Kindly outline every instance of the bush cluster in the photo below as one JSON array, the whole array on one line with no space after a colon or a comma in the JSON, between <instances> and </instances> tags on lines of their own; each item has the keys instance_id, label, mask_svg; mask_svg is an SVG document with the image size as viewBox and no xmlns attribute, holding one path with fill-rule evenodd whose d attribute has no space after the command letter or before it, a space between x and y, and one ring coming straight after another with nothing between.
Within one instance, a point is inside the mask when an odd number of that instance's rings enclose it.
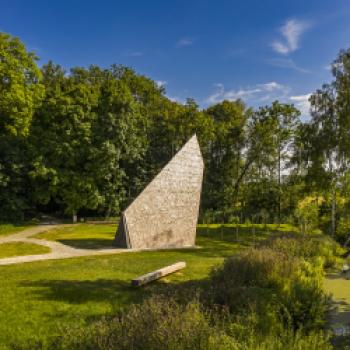
<instances>
[{"instance_id":1,"label":"bush cluster","mask_svg":"<svg viewBox=\"0 0 350 350\"><path fill-rule=\"evenodd\" d=\"M291 256L297 257L309 262L314 265L322 264L324 269L339 267L342 261L340 257L345 251L340 245L328 236L319 234L302 235L295 233L287 233L289 234L275 236L262 244L276 251L283 252Z\"/></svg>"},{"instance_id":2,"label":"bush cluster","mask_svg":"<svg viewBox=\"0 0 350 350\"><path fill-rule=\"evenodd\" d=\"M202 304L195 300L185 305L180 304L171 299L159 297L153 297L140 304L132 305L128 311L111 318L105 318L86 328L71 329L66 331L64 336L57 338L49 345L49 349L72 350L172 350L282 350L308 349L327 350L331 349L328 341L321 332L312 332L306 335L300 331L294 332L290 330L281 328L280 332L264 336L256 332L254 325L256 321L257 315L252 313L247 319L240 318L233 319L222 311L211 312L204 308Z\"/></svg>"},{"instance_id":3,"label":"bush cluster","mask_svg":"<svg viewBox=\"0 0 350 350\"><path fill-rule=\"evenodd\" d=\"M238 256L227 259L223 266L213 272L211 278L212 283L209 295L211 303L227 306L231 314L238 315L255 312L258 320L257 329L267 334L278 332L283 328L290 328L294 330L304 329L309 331L318 329L322 326L327 305L327 300L322 290L321 285L323 275L322 264L313 265L307 261L270 248L262 248L258 249L251 249Z\"/></svg>"}]
</instances>

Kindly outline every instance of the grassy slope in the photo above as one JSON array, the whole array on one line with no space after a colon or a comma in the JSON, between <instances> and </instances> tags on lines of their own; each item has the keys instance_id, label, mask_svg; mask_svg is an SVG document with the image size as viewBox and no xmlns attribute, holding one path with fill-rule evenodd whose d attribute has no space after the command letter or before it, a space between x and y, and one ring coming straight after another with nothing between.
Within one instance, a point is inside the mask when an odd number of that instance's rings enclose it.
<instances>
[{"instance_id":1,"label":"grassy slope","mask_svg":"<svg viewBox=\"0 0 350 350\"><path fill-rule=\"evenodd\" d=\"M36 238L49 240L54 241L58 241L61 243L72 246L76 248L93 249L104 248L112 246L114 237L116 230L116 224L78 224L71 227L60 228L41 233L34 236Z\"/></svg>"},{"instance_id":2,"label":"grassy slope","mask_svg":"<svg viewBox=\"0 0 350 350\"><path fill-rule=\"evenodd\" d=\"M30 243L18 242L8 242L10 243L6 243L0 244L0 259L10 257L17 256L32 255L49 253L51 251L50 248L43 246L35 244Z\"/></svg>"},{"instance_id":3,"label":"grassy slope","mask_svg":"<svg viewBox=\"0 0 350 350\"><path fill-rule=\"evenodd\" d=\"M16 233L28 228L32 227L28 225L23 225L5 224L0 224L0 237Z\"/></svg>"},{"instance_id":4,"label":"grassy slope","mask_svg":"<svg viewBox=\"0 0 350 350\"><path fill-rule=\"evenodd\" d=\"M26 342L30 339L45 339L60 332L58 327L88 322L97 316L118 310L140 300L151 293L157 293L164 284L182 287L189 284L194 286L207 276L212 267L222 262L223 258L230 255L260 239L267 237L267 233L257 232L252 234L250 228L243 227L239 229L239 242L235 242L237 229L212 225L208 227L199 226L197 243L202 249L175 250L154 252L128 253L116 255L79 258L54 261L46 261L7 266L0 266L0 350L12 343ZM53 232L52 238L71 240L75 239L80 244L86 244L86 239L113 239L115 225L77 225L74 230L63 232ZM137 289L130 287L130 280L139 275L173 263L178 261L184 261L188 264L185 270L143 288Z\"/></svg>"}]
</instances>

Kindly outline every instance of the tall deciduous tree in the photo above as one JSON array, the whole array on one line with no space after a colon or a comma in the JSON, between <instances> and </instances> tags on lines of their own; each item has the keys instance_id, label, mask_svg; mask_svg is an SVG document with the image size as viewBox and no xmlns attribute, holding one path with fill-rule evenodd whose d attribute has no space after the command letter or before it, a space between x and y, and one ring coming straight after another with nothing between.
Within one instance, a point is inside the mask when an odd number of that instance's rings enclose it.
<instances>
[{"instance_id":1,"label":"tall deciduous tree","mask_svg":"<svg viewBox=\"0 0 350 350\"><path fill-rule=\"evenodd\" d=\"M335 80L332 83L323 85L323 87L315 92L310 98L312 119L306 127L306 137L305 144L307 144L308 178L317 186L318 190L322 190L329 194L331 198L331 231L334 236L336 229L336 201L337 189L342 185L340 181L349 170L350 158L350 58L350 50L346 51L341 51L339 55L332 65L332 72Z\"/></svg>"},{"instance_id":2,"label":"tall deciduous tree","mask_svg":"<svg viewBox=\"0 0 350 350\"><path fill-rule=\"evenodd\" d=\"M228 101L224 101L208 108L205 112L211 117L214 124L214 137L210 144L207 159L207 167L204 187L206 192L204 192L206 205L214 209L218 209L226 211L234 207L240 183L239 180L242 166L244 166L244 151L246 139L246 127L248 110L241 100L232 102Z\"/></svg>"},{"instance_id":3,"label":"tall deciduous tree","mask_svg":"<svg viewBox=\"0 0 350 350\"><path fill-rule=\"evenodd\" d=\"M270 137L270 146L263 150L269 159L269 161L275 171L271 171L271 175L276 174L279 189L278 204L278 220L281 220L282 178L283 170L287 168L292 154L294 140L300 121L299 119L300 115L300 111L296 109L293 105L279 103L278 101L274 101L271 106L267 106L259 109L258 114L261 121L269 125Z\"/></svg>"},{"instance_id":4,"label":"tall deciduous tree","mask_svg":"<svg viewBox=\"0 0 350 350\"><path fill-rule=\"evenodd\" d=\"M27 175L28 167L25 138L28 134L28 132L34 111L42 99L43 93L43 85L40 83L41 77L40 71L36 64L36 56L32 53L28 52L22 42L18 39L4 33L0 33L0 217L8 219L21 217L24 209L29 205L26 193L28 190Z\"/></svg>"}]
</instances>

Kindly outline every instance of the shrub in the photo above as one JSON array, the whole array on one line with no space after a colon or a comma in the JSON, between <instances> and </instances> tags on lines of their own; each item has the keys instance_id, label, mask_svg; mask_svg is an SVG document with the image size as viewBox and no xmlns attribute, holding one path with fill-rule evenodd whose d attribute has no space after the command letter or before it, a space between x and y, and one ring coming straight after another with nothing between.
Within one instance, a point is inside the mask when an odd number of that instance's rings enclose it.
<instances>
[{"instance_id":1,"label":"shrub","mask_svg":"<svg viewBox=\"0 0 350 350\"><path fill-rule=\"evenodd\" d=\"M337 229L336 236L337 234L337 240L344 244L348 239L350 236L350 218L348 217L344 217L340 219L338 224Z\"/></svg>"},{"instance_id":2,"label":"shrub","mask_svg":"<svg viewBox=\"0 0 350 350\"><path fill-rule=\"evenodd\" d=\"M121 313L113 318L105 318L85 328L69 329L65 331L63 336L54 340L48 347L49 349L72 350L159 350L189 350L193 349L214 350L285 350L306 349L329 350L330 346L327 338L320 332L306 335L301 332L294 332L289 329L281 329L279 333L271 334L264 336L255 330L256 317L253 313L247 318L240 317L234 320L221 312L214 313L206 311L196 300L185 305L181 305L171 300L160 298L152 298L140 304L132 306L128 311ZM41 349L40 346L30 345L27 349Z\"/></svg>"},{"instance_id":3,"label":"shrub","mask_svg":"<svg viewBox=\"0 0 350 350\"><path fill-rule=\"evenodd\" d=\"M236 349L233 343L225 333L216 326L209 323L210 318L202 309L198 302L191 302L186 305L181 305L172 300L153 297L139 305L132 305L128 311L120 314L113 318L105 318L86 329L71 330L51 345L49 349L100 350L122 349L129 350L154 350L167 349L171 350L192 349L214 350L219 349Z\"/></svg>"},{"instance_id":4,"label":"shrub","mask_svg":"<svg viewBox=\"0 0 350 350\"><path fill-rule=\"evenodd\" d=\"M310 262L315 265L318 265L321 261L323 268L334 268L341 264L340 256L344 253L344 249L337 243L329 237L322 235L311 235L289 234L287 235L274 237L264 243L264 245L274 250L296 257L302 258Z\"/></svg>"},{"instance_id":5,"label":"shrub","mask_svg":"<svg viewBox=\"0 0 350 350\"><path fill-rule=\"evenodd\" d=\"M330 343L328 338L324 336L323 332L313 332L306 336L303 332L299 331L295 333L291 331L287 330L277 335L271 335L261 339L255 337L249 338L245 345L239 349L250 350L329 350L334 349Z\"/></svg>"},{"instance_id":6,"label":"shrub","mask_svg":"<svg viewBox=\"0 0 350 350\"><path fill-rule=\"evenodd\" d=\"M209 302L227 306L232 314L243 314L248 310L256 312L258 321L256 328L262 330L266 334L280 331L281 327L280 320L286 328L290 326L296 330L302 328L309 330L317 329L322 325L327 304L327 300L321 288L322 274L322 265L315 266L305 261L281 251L277 251L270 248L261 248L259 249L251 249L235 257L227 259L223 266L214 270L211 276L211 288L208 294Z\"/></svg>"},{"instance_id":7,"label":"shrub","mask_svg":"<svg viewBox=\"0 0 350 350\"><path fill-rule=\"evenodd\" d=\"M221 267L214 269L211 275L211 285L210 296L215 303L228 306L231 312L247 308L251 298L256 298L258 294L266 294L265 297L274 296L272 292L286 288L285 283L288 282L288 278L296 267L296 260L281 252L277 252L269 248L261 249L250 249L239 255L227 259Z\"/></svg>"}]
</instances>

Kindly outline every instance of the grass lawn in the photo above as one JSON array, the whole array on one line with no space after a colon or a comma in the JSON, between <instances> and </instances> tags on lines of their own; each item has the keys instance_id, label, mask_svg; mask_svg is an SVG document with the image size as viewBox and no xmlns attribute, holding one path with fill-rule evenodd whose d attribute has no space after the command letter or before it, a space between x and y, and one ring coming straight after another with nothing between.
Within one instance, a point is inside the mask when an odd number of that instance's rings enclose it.
<instances>
[{"instance_id":1,"label":"grass lawn","mask_svg":"<svg viewBox=\"0 0 350 350\"><path fill-rule=\"evenodd\" d=\"M79 224L69 227L63 227L38 234L32 237L59 242L76 248L91 249L107 248L112 247L117 225L115 224ZM204 236L209 235L210 237L213 233L221 239L228 235L228 239L242 240L245 241L247 234L251 234L254 241L254 233L255 231L257 241L260 237L264 237L263 232L295 232L296 228L287 224L270 224L266 225L260 224L249 225L245 224L214 224L204 225L198 225L198 232ZM200 241L196 243L200 245Z\"/></svg>"},{"instance_id":2,"label":"grass lawn","mask_svg":"<svg viewBox=\"0 0 350 350\"><path fill-rule=\"evenodd\" d=\"M38 234L32 237L46 240L57 241L64 244L69 245L75 248L94 249L111 247L113 245L113 241L116 230L117 224L79 224L69 227L64 227L52 230Z\"/></svg>"},{"instance_id":3,"label":"grass lawn","mask_svg":"<svg viewBox=\"0 0 350 350\"><path fill-rule=\"evenodd\" d=\"M86 257L70 259L45 261L5 266L0 266L0 349L7 349L12 344L27 344L33 339L45 341L48 337L60 334L62 327L85 324L102 315L114 312L153 293L157 293L164 288L171 290L178 288L186 291L186 286L192 290L203 282L211 269L226 257L234 254L238 251L268 237L269 233L258 227L254 230L250 227L242 226L237 229L235 225L199 225L197 239L198 249L173 250L153 252L128 253L104 256ZM96 225L80 224L70 228L64 228L40 234L41 238L56 240L79 247L91 247L110 246L114 236L116 225ZM179 261L185 261L188 268L142 288L130 287L130 280L142 274Z\"/></svg>"},{"instance_id":4,"label":"grass lawn","mask_svg":"<svg viewBox=\"0 0 350 350\"><path fill-rule=\"evenodd\" d=\"M16 233L31 227L30 225L24 225L6 224L0 224L0 237Z\"/></svg>"},{"instance_id":5,"label":"grass lawn","mask_svg":"<svg viewBox=\"0 0 350 350\"><path fill-rule=\"evenodd\" d=\"M0 259L2 258L6 258L16 256L32 255L49 253L52 250L48 247L30 243L18 242L9 242L7 243L0 244Z\"/></svg>"}]
</instances>

